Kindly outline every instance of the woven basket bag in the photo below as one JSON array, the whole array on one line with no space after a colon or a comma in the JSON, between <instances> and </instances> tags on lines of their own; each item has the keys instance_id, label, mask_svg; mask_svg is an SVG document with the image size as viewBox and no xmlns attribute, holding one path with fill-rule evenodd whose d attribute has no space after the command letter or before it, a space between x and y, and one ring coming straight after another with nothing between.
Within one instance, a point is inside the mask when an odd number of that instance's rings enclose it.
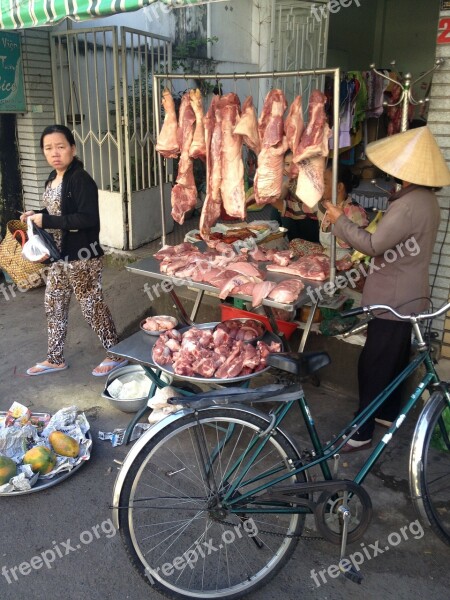
<instances>
[{"instance_id":1,"label":"woven basket bag","mask_svg":"<svg viewBox=\"0 0 450 600\"><path fill-rule=\"evenodd\" d=\"M26 290L42 286L45 282L41 276L41 272L45 265L41 263L31 262L22 256L22 245L14 236L15 231L22 231L26 234L27 226L19 220L12 220L7 223L5 236L0 245L0 268L7 272L13 281L22 289Z\"/></svg>"}]
</instances>

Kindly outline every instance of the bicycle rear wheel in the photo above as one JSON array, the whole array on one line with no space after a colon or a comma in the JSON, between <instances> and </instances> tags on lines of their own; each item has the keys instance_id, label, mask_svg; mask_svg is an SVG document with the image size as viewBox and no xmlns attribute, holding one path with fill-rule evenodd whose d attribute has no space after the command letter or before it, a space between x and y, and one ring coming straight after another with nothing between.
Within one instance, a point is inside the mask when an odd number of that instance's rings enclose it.
<instances>
[{"instance_id":1,"label":"bicycle rear wheel","mask_svg":"<svg viewBox=\"0 0 450 600\"><path fill-rule=\"evenodd\" d=\"M232 496L238 499L245 493L294 469L294 463L299 464L298 452L279 431L276 436L258 437L267 427L270 420L240 409L208 409L199 413L198 422L191 414L179 419L161 431L143 447L126 476L120 500L119 514L122 537L131 560L140 575L160 592L171 598L236 599L254 591L269 581L289 560L298 542L297 537L303 529L304 514L281 514L281 502L277 513L252 513L256 503L242 501L241 506L234 510L222 501L228 489L245 472L244 479ZM247 451L247 458L252 456L256 446L264 442L263 449L245 473L249 464L240 457ZM305 480L304 474L287 478L285 483Z\"/></svg>"},{"instance_id":2,"label":"bicycle rear wheel","mask_svg":"<svg viewBox=\"0 0 450 600\"><path fill-rule=\"evenodd\" d=\"M429 418L429 424L425 436L422 460L421 489L423 505L432 529L444 543L450 545L450 409L444 397L441 393Z\"/></svg>"}]
</instances>

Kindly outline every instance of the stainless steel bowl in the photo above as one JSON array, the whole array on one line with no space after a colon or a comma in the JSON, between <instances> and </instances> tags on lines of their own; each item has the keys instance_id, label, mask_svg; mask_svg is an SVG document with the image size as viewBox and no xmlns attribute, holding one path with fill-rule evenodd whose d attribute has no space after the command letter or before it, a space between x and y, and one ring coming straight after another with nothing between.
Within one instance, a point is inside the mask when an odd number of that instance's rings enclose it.
<instances>
[{"instance_id":1,"label":"stainless steel bowl","mask_svg":"<svg viewBox=\"0 0 450 600\"><path fill-rule=\"evenodd\" d=\"M145 374L145 370L139 365L129 365L113 371L107 378L103 392L102 397L107 399L111 406L124 412L129 413L137 412L147 405L148 398L147 396L139 398L123 399L112 398L107 389L114 380L126 377L128 380L131 375Z\"/></svg>"}]
</instances>

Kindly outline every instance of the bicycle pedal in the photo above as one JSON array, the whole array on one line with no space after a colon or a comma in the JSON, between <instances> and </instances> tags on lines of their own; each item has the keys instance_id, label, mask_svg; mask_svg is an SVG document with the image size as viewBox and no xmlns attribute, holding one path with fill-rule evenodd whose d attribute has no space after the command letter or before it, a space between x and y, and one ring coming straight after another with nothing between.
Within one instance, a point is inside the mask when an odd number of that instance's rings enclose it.
<instances>
[{"instance_id":1,"label":"bicycle pedal","mask_svg":"<svg viewBox=\"0 0 450 600\"><path fill-rule=\"evenodd\" d=\"M351 562L347 559L341 559L339 566L341 574L347 579L357 584L362 584L363 577L361 573L355 569L351 563L347 566L342 565L342 561L345 560L349 563Z\"/></svg>"}]
</instances>

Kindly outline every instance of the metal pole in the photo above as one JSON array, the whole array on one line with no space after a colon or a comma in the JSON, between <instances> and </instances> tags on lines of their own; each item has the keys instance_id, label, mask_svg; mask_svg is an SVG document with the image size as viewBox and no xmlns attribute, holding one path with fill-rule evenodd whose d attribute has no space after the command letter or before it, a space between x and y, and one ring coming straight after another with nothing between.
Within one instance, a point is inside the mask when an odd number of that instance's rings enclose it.
<instances>
[{"instance_id":1,"label":"metal pole","mask_svg":"<svg viewBox=\"0 0 450 600\"><path fill-rule=\"evenodd\" d=\"M334 84L333 123L333 149L334 147L332 163L332 204L337 205L338 162L339 152L339 109L340 75L340 70L339 68L335 70L334 79ZM336 239L334 233L334 225L332 231L330 251L330 282L334 284L336 273L336 267L335 263L336 257Z\"/></svg>"},{"instance_id":2,"label":"metal pole","mask_svg":"<svg viewBox=\"0 0 450 600\"><path fill-rule=\"evenodd\" d=\"M166 235L165 212L164 184L163 175L163 163L161 154L158 151L158 175L160 190L161 221L162 233L162 245L166 245ZM158 139L160 131L160 91L158 79L160 78L155 73L153 76L153 86L154 108L155 119L156 139Z\"/></svg>"},{"instance_id":3,"label":"metal pole","mask_svg":"<svg viewBox=\"0 0 450 600\"><path fill-rule=\"evenodd\" d=\"M294 71L278 71L235 73L226 73L204 74L190 73L184 74L174 73L154 74L154 79L181 79L185 80L194 79L198 80L235 79L252 79L290 77L325 75L333 75L340 72L340 68L334 69L314 69Z\"/></svg>"}]
</instances>

